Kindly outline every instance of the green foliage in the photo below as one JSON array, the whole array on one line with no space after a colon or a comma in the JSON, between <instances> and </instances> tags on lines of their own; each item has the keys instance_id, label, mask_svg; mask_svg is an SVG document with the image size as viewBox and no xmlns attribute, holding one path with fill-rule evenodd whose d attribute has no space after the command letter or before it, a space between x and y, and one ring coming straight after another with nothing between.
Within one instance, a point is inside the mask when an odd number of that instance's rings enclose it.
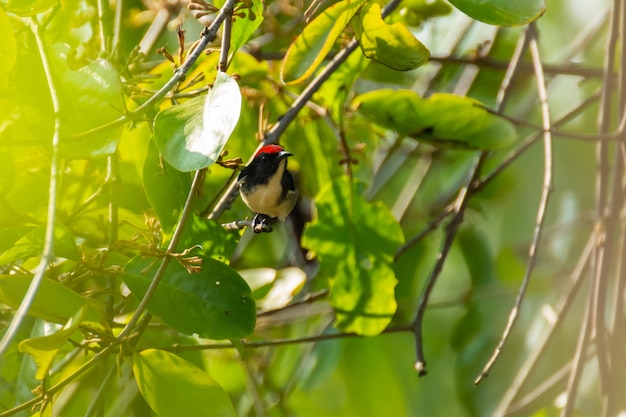
<instances>
[{"instance_id":1,"label":"green foliage","mask_svg":"<svg viewBox=\"0 0 626 417\"><path fill-rule=\"evenodd\" d=\"M28 354L32 357L38 368L35 378L42 381L48 373L52 365L53 361L64 345L78 328L87 310L86 306L82 306L77 312L66 324L62 329L50 335L23 340L19 345L19 350Z\"/></svg>"},{"instance_id":2,"label":"green foliage","mask_svg":"<svg viewBox=\"0 0 626 417\"><path fill-rule=\"evenodd\" d=\"M360 8L365 2L364 0L354 1L343 1L332 5L310 23L290 46L284 59L281 71L282 82L294 84L302 82L311 76L331 50L336 40L342 33L347 25L358 12Z\"/></svg>"},{"instance_id":3,"label":"green foliage","mask_svg":"<svg viewBox=\"0 0 626 417\"><path fill-rule=\"evenodd\" d=\"M449 0L453 5L471 17L475 19L489 24L506 26L511 25L520 25L528 23L540 17L545 11L546 5L544 0L532 0L520 2L504 0Z\"/></svg>"},{"instance_id":4,"label":"green foliage","mask_svg":"<svg viewBox=\"0 0 626 417\"><path fill-rule=\"evenodd\" d=\"M430 54L428 50L420 41L416 39L406 27L400 23L396 23L389 25L384 22L381 16L381 7L375 3L369 3L359 11L359 18L354 20L355 33L364 55L394 69L402 71L412 70L426 63Z\"/></svg>"},{"instance_id":5,"label":"green foliage","mask_svg":"<svg viewBox=\"0 0 626 417\"><path fill-rule=\"evenodd\" d=\"M17 416L320 416L484 416L498 414L557 415L556 397L567 388L561 381L525 404L528 394L571 360L588 294L576 295L568 277L575 263L586 260L579 249L588 238L597 243L596 254L612 240L620 248L622 224L597 227L608 222L612 207L600 211L593 226L588 220L596 205L594 183L607 185L624 177L618 158L611 176L602 178L593 151L607 145L606 155L620 155L614 132L602 132L602 146L592 139L597 129L595 108L557 126L554 122L574 106L596 98L596 86L608 85L612 74L597 63L607 62L595 40L609 35L604 26L580 27L587 15L569 0L546 6L544 1L403 0L399 4L360 0L316 4L281 0L193 1L185 11L178 1L156 11L143 4L108 0L6 0L0 10L0 417ZM287 222L274 224L272 234L233 230L252 215L237 196L235 180L262 140L277 141L294 155L288 161L302 198ZM534 84L537 78L528 56L523 57L509 83L501 83L519 40L534 41L534 32L519 26L538 19L541 57L548 71L552 133L585 141L554 140L555 184L542 184L545 155L529 141L544 134ZM555 190L531 283L510 341L504 348L506 367L498 362L478 391L471 384L497 345L520 283L529 266L528 247L535 232L536 202L542 186ZM598 416L603 407L621 411L619 388L602 397L594 368L577 403L575 413ZM571 296L571 313L535 366L519 365L540 348L564 295ZM618 340L621 312L607 310L607 341ZM425 384L417 378L413 364L422 349L430 370ZM618 279L609 275L606 307L622 305L612 292ZM600 30L571 49L570 38ZM618 182L607 202L624 200ZM613 375L616 387L623 386L622 375ZM520 379L520 369L530 369L531 375ZM471 19L507 28L494 29Z\"/></svg>"},{"instance_id":6,"label":"green foliage","mask_svg":"<svg viewBox=\"0 0 626 417\"><path fill-rule=\"evenodd\" d=\"M79 310L86 308L87 310L83 316L84 320L99 323L102 317L99 311L102 307L97 301L87 298L73 291L68 287L50 279L43 279L41 288L34 299L30 309L30 314L55 323L64 323L71 319ZM14 308L18 307L24 297L32 279L27 276L20 276L0 275L0 302Z\"/></svg>"},{"instance_id":7,"label":"green foliage","mask_svg":"<svg viewBox=\"0 0 626 417\"><path fill-rule=\"evenodd\" d=\"M199 368L171 353L155 349L149 349L133 355L133 369L138 386L147 402L160 417L173 417L183 415L209 415L219 417L231 417L236 416L234 408L225 391L208 375ZM171 401L171 398L177 398L176 402Z\"/></svg>"},{"instance_id":8,"label":"green foliage","mask_svg":"<svg viewBox=\"0 0 626 417\"><path fill-rule=\"evenodd\" d=\"M246 337L253 331L256 317L254 301L248 284L230 267L209 257L200 256L201 270L191 273L181 265L172 261L165 272L165 277L148 304L148 310L153 314L158 316L167 324L185 334L198 334L201 338L220 339L236 339ZM129 262L122 277L124 282L138 299L143 298L158 266L153 260L137 257Z\"/></svg>"},{"instance_id":9,"label":"green foliage","mask_svg":"<svg viewBox=\"0 0 626 417\"><path fill-rule=\"evenodd\" d=\"M316 218L306 229L303 239L303 246L315 252L320 262L320 273L330 278L330 301L337 313L336 326L342 330L370 336L378 334L384 330L391 320L396 309L396 302L394 296L394 288L397 282L391 265L395 251L403 243L404 237L398 224L386 207L380 204L369 203L360 196L355 187L345 180L330 183L316 198Z\"/></svg>"},{"instance_id":10,"label":"green foliage","mask_svg":"<svg viewBox=\"0 0 626 417\"><path fill-rule=\"evenodd\" d=\"M503 147L511 143L516 137L515 128L511 123L489 112L473 99L449 94L435 94L425 100L410 90L395 91L389 90L378 90L358 96L352 105L376 123L393 130L401 134L442 146L449 146L473 149L489 150Z\"/></svg>"}]
</instances>

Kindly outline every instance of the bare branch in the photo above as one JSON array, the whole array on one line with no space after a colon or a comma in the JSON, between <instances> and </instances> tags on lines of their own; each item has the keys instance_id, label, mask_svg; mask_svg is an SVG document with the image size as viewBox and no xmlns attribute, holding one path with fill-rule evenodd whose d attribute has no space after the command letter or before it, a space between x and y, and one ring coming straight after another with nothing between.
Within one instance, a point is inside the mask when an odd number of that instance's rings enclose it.
<instances>
[{"instance_id":1,"label":"bare branch","mask_svg":"<svg viewBox=\"0 0 626 417\"><path fill-rule=\"evenodd\" d=\"M541 198L539 204L533 238L529 250L529 258L524 278L514 305L510 313L508 321L500 340L493 354L475 381L475 385L479 384L488 375L491 368L495 363L501 351L505 344L516 321L533 271L537 260L537 251L541 240L547 207L552 189L553 167L552 145L550 113L545 81L540 56L535 23L531 23L528 28L527 35L529 39L529 47L536 75L538 96L541 108L544 132L543 138L544 144L544 175Z\"/></svg>"}]
</instances>

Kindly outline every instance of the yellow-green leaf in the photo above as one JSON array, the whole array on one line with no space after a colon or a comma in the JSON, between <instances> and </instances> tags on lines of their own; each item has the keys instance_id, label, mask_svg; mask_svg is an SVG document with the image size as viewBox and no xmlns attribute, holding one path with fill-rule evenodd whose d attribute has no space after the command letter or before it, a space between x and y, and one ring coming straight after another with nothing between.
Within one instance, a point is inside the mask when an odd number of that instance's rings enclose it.
<instances>
[{"instance_id":1,"label":"yellow-green leaf","mask_svg":"<svg viewBox=\"0 0 626 417\"><path fill-rule=\"evenodd\" d=\"M2 56L2 60L0 60L0 74L9 74L13 69L17 55L17 45L14 33L13 33L11 24L4 10L0 7L0 56Z\"/></svg>"},{"instance_id":2,"label":"yellow-green leaf","mask_svg":"<svg viewBox=\"0 0 626 417\"><path fill-rule=\"evenodd\" d=\"M87 306L83 305L77 312L66 324L64 328L52 334L45 336L23 340L19 345L19 350L28 354L32 357L38 368L34 378L41 380L46 376L51 366L54 359L62 347L70 337L78 328L84 317L87 311Z\"/></svg>"},{"instance_id":3,"label":"yellow-green leaf","mask_svg":"<svg viewBox=\"0 0 626 417\"><path fill-rule=\"evenodd\" d=\"M330 51L336 40L340 36L344 29L366 0L357 0L355 1L341 1L331 6L307 25L303 31L291 45L288 50L281 69L281 79L286 83L295 84L305 80L313 74L325 57Z\"/></svg>"},{"instance_id":4,"label":"yellow-green leaf","mask_svg":"<svg viewBox=\"0 0 626 417\"><path fill-rule=\"evenodd\" d=\"M221 386L202 370L185 360L171 353L156 349L149 349L133 355L133 370L139 389L146 401L159 417L199 416L236 417L236 412L227 394Z\"/></svg>"},{"instance_id":5,"label":"yellow-green leaf","mask_svg":"<svg viewBox=\"0 0 626 417\"><path fill-rule=\"evenodd\" d=\"M526 0L522 1L500 0L450 0L450 2L462 12L475 19L492 25L509 26L520 25L528 23L540 17L544 12L546 7L545 0Z\"/></svg>"},{"instance_id":6,"label":"yellow-green leaf","mask_svg":"<svg viewBox=\"0 0 626 417\"><path fill-rule=\"evenodd\" d=\"M451 94L434 94L428 98L423 98L413 91L401 90L381 89L357 96L352 105L375 123L404 135L440 146L487 150L500 148L512 142L516 137L516 130L511 122L488 111L476 100Z\"/></svg>"},{"instance_id":7,"label":"yellow-green leaf","mask_svg":"<svg viewBox=\"0 0 626 417\"><path fill-rule=\"evenodd\" d=\"M382 17L380 5L376 3L370 3L360 9L358 17L353 22L354 29L362 51L364 55L394 69L403 71L412 70L426 63L430 55L429 50L418 40L412 34L403 24L398 22L391 24L385 23Z\"/></svg>"}]
</instances>

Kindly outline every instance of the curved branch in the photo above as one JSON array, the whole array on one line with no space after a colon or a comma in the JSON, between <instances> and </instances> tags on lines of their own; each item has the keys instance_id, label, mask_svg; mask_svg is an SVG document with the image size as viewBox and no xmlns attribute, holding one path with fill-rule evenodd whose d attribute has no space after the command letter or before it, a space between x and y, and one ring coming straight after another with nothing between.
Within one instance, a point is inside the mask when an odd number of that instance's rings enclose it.
<instances>
[{"instance_id":1,"label":"curved branch","mask_svg":"<svg viewBox=\"0 0 626 417\"><path fill-rule=\"evenodd\" d=\"M500 340L493 354L479 375L474 382L475 385L479 384L489 373L499 356L501 351L508 339L511 331L516 321L533 271L537 260L538 247L541 241L546 211L552 189L553 165L551 126L549 105L537 38L537 30L534 22L528 26L529 47L536 76L537 89L541 110L543 124L544 158L544 176L541 197L538 209L534 232L529 251L529 259L525 274L519 292Z\"/></svg>"}]
</instances>

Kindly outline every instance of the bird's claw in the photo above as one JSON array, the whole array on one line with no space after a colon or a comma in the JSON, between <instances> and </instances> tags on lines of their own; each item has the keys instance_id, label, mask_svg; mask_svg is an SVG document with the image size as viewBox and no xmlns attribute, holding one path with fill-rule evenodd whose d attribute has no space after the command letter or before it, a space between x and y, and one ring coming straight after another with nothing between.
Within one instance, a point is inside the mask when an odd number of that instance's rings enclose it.
<instances>
[{"instance_id":1,"label":"bird's claw","mask_svg":"<svg viewBox=\"0 0 626 417\"><path fill-rule=\"evenodd\" d=\"M272 232L272 227L268 223L271 218L265 215L257 214L254 218L252 222L252 228L255 233Z\"/></svg>"}]
</instances>

